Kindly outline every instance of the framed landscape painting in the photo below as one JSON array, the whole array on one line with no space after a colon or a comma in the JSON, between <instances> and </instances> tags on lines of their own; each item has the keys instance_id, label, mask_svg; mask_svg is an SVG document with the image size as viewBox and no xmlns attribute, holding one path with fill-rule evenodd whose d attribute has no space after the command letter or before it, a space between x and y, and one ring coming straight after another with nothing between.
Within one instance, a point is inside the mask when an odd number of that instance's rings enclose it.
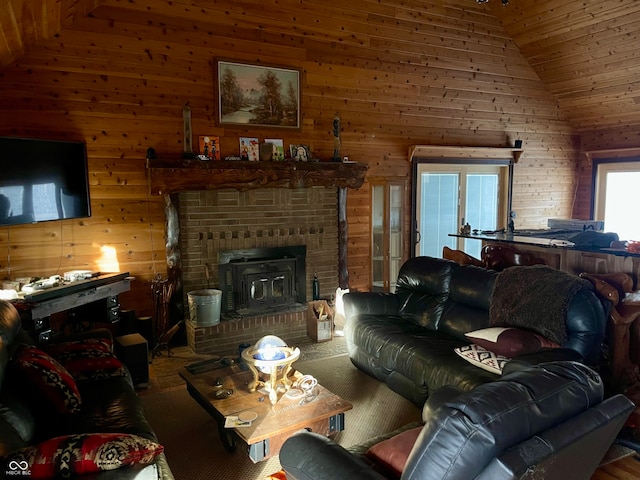
<instances>
[{"instance_id":1,"label":"framed landscape painting","mask_svg":"<svg viewBox=\"0 0 640 480\"><path fill-rule=\"evenodd\" d=\"M296 69L267 66L220 60L216 60L216 76L217 120L220 125L232 125L270 127L300 129L300 108L301 102L300 79L300 71Z\"/></svg>"}]
</instances>

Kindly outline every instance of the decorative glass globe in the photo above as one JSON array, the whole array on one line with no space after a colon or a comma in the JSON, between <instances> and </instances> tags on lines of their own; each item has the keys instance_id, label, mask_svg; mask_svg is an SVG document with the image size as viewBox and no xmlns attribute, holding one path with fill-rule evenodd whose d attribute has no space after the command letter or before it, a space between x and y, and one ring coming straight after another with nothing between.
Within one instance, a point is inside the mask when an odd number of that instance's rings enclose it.
<instances>
[{"instance_id":1,"label":"decorative glass globe","mask_svg":"<svg viewBox=\"0 0 640 480\"><path fill-rule=\"evenodd\" d=\"M286 392L291 386L291 382L288 378L288 374L291 368L291 364L299 358L300 351L297 347L295 348L288 347L284 341L278 337L273 335L267 335L256 342L253 347L250 347L244 350L241 355L242 359L249 367L253 374L253 380L248 387L251 392L255 392L257 388L263 386L269 394L269 398L272 404L277 403L277 399L278 392ZM260 380L260 373L268 377L268 380Z\"/></svg>"},{"instance_id":2,"label":"decorative glass globe","mask_svg":"<svg viewBox=\"0 0 640 480\"><path fill-rule=\"evenodd\" d=\"M286 352L282 349L287 347L287 345L283 340L276 336L272 335L268 335L262 338L253 346L254 358L258 360L268 360L266 361L281 360L287 357Z\"/></svg>"}]
</instances>

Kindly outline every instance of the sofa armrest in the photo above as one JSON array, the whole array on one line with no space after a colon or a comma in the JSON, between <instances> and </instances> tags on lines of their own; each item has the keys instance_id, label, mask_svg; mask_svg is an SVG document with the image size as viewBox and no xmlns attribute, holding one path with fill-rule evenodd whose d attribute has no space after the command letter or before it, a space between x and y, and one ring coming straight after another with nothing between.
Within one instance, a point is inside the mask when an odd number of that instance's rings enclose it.
<instances>
[{"instance_id":1,"label":"sofa armrest","mask_svg":"<svg viewBox=\"0 0 640 480\"><path fill-rule=\"evenodd\" d=\"M462 390L452 385L446 385L439 388L430 394L425 403L422 410L422 420L425 422L432 417L435 411L442 405L447 402L452 400L463 392Z\"/></svg>"},{"instance_id":2,"label":"sofa armrest","mask_svg":"<svg viewBox=\"0 0 640 480\"><path fill-rule=\"evenodd\" d=\"M618 394L554 427L510 448L492 460L476 479L488 480L522 478L590 478L609 448L628 417L635 407L631 401L623 395Z\"/></svg>"},{"instance_id":3,"label":"sofa armrest","mask_svg":"<svg viewBox=\"0 0 640 480\"><path fill-rule=\"evenodd\" d=\"M547 349L543 349L537 352L516 357L507 362L502 371L502 376L521 370L527 367L547 362L566 361L572 361L584 363L582 356L574 350L569 348L551 348Z\"/></svg>"},{"instance_id":4,"label":"sofa armrest","mask_svg":"<svg viewBox=\"0 0 640 480\"><path fill-rule=\"evenodd\" d=\"M286 473L287 479L296 480L384 480L385 478L374 470L362 460L331 440L319 434L303 431L286 440L281 449L279 455L280 464Z\"/></svg>"},{"instance_id":5,"label":"sofa armrest","mask_svg":"<svg viewBox=\"0 0 640 480\"><path fill-rule=\"evenodd\" d=\"M343 299L345 314L347 321L350 317L361 314L368 314L384 316L391 315L399 315L399 301L397 295L391 293L375 292L352 292L344 294Z\"/></svg>"},{"instance_id":6,"label":"sofa armrest","mask_svg":"<svg viewBox=\"0 0 640 480\"><path fill-rule=\"evenodd\" d=\"M608 316L605 313L605 309L602 302L592 290L583 289L575 294L567 307L566 326L568 338L563 344L563 348L570 348L580 353L584 357L582 361L588 365L597 365L601 362L602 345L604 340Z\"/></svg>"}]
</instances>

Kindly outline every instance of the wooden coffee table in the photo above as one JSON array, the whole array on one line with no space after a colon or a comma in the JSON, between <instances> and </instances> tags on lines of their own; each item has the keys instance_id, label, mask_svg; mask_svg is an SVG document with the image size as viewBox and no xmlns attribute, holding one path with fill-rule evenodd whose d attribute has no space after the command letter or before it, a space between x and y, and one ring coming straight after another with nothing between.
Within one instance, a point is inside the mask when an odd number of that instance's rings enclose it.
<instances>
[{"instance_id":1,"label":"wooden coffee table","mask_svg":"<svg viewBox=\"0 0 640 480\"><path fill-rule=\"evenodd\" d=\"M251 371L242 369L237 365L223 366L210 362L200 362L181 369L180 376L185 380L188 392L216 421L222 442L228 452L234 452L238 443L244 445L252 461L258 462L278 454L284 441L298 431L306 429L326 436L330 436L344 429L344 413L352 408L351 404L320 385L317 386L317 397L308 403L299 398L293 399L281 393L276 404L271 406L268 394L260 391L250 392L248 386L253 378ZM238 415L254 411L257 417L249 427L224 428L225 417ZM227 398L216 398L216 393L222 389L230 389L234 392ZM294 382L303 375L294 370L290 377Z\"/></svg>"}]
</instances>

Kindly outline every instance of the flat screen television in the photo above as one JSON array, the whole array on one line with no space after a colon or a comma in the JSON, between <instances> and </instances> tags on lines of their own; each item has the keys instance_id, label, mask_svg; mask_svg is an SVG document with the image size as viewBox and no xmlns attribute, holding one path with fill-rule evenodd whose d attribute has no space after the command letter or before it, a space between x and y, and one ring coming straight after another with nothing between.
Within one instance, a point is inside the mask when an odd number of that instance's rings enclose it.
<instances>
[{"instance_id":1,"label":"flat screen television","mask_svg":"<svg viewBox=\"0 0 640 480\"><path fill-rule=\"evenodd\" d=\"M86 147L85 143L4 137L0 137L0 226L24 224L55 220L90 217L90 204Z\"/></svg>"}]
</instances>

